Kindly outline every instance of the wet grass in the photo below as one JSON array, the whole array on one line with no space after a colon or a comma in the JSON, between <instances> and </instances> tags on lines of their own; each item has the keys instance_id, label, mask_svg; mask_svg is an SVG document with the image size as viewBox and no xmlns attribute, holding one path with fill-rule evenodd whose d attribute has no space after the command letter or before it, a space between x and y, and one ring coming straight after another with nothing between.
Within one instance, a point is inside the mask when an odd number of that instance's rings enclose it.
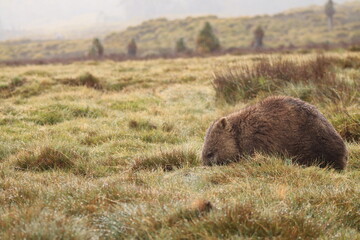
<instances>
[{"instance_id":1,"label":"wet grass","mask_svg":"<svg viewBox=\"0 0 360 240\"><path fill-rule=\"evenodd\" d=\"M303 63L316 60L316 56L291 55L281 56L282 66L271 69L280 56L272 56L265 74L260 74L255 78L262 88L258 91L236 86L236 101L221 101L211 82L213 69L222 66L231 67L248 66L249 73L268 56L224 57L215 58L114 62L86 62L63 65L1 67L0 76L0 130L0 239L251 239L360 239L360 192L359 97L355 83L359 80L360 72L356 62L360 57L358 53L324 54L332 63L325 66L326 73L315 80L308 81L295 72L299 68L304 70ZM228 166L206 167L201 165L200 154L206 130L213 120L272 94L281 94L299 97L317 106L332 123L345 140L349 153L348 169L340 173L332 170L313 167L305 168L292 164L290 159L259 154ZM290 66L291 70L276 75L279 70ZM286 77L296 73L297 80ZM330 84L333 80L342 84ZM321 71L315 67L312 71Z\"/></svg>"}]
</instances>

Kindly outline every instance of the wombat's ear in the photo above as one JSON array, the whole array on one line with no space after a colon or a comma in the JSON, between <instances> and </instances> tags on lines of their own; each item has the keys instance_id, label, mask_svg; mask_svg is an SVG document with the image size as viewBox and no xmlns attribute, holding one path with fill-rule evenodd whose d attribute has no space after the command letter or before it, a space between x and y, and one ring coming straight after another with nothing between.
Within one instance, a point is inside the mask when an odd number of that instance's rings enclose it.
<instances>
[{"instance_id":1,"label":"wombat's ear","mask_svg":"<svg viewBox=\"0 0 360 240\"><path fill-rule=\"evenodd\" d=\"M230 132L231 128L231 125L227 118L225 117L224 117L220 119L219 124L220 127L225 130L229 130Z\"/></svg>"}]
</instances>

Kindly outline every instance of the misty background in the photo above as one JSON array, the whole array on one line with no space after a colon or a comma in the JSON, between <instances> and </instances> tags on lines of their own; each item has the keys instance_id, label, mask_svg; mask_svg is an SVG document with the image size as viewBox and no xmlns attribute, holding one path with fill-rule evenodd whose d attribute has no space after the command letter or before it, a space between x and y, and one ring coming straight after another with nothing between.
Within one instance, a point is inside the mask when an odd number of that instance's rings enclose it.
<instances>
[{"instance_id":1,"label":"misty background","mask_svg":"<svg viewBox=\"0 0 360 240\"><path fill-rule=\"evenodd\" d=\"M207 15L211 14L223 17L244 16L263 14L272 14L293 8L299 8L311 5L323 5L327 1L321 0L305 0L301 1L297 0L254 0L250 1L246 0L157 0L155 1L143 0L41 0L0 0L0 39L5 40L13 38L25 37L36 38L86 38L116 30L119 31L130 25L137 24L145 20L161 17L174 18L189 16ZM346 2L346 0L336 0L336 4Z\"/></svg>"}]
</instances>

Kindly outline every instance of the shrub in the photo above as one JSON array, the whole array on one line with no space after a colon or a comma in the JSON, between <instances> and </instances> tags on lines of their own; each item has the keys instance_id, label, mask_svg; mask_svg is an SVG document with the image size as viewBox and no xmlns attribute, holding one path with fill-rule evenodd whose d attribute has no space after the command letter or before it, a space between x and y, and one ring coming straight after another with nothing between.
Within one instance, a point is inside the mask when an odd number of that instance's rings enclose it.
<instances>
[{"instance_id":1,"label":"shrub","mask_svg":"<svg viewBox=\"0 0 360 240\"><path fill-rule=\"evenodd\" d=\"M98 38L94 38L96 39L93 39L92 45L89 51L89 55L90 57L99 58L103 56L104 52L104 48L99 39Z\"/></svg>"},{"instance_id":2,"label":"shrub","mask_svg":"<svg viewBox=\"0 0 360 240\"><path fill-rule=\"evenodd\" d=\"M129 43L127 47L128 53L128 55L133 57L136 56L137 52L137 45L135 39L133 38Z\"/></svg>"},{"instance_id":3,"label":"shrub","mask_svg":"<svg viewBox=\"0 0 360 240\"><path fill-rule=\"evenodd\" d=\"M329 0L325 5L325 13L328 19L328 27L330 31L333 29L333 17L335 13L335 11L334 4L332 0Z\"/></svg>"},{"instance_id":4,"label":"shrub","mask_svg":"<svg viewBox=\"0 0 360 240\"><path fill-rule=\"evenodd\" d=\"M263 47L263 39L265 35L265 33L262 27L260 26L259 26L255 29L254 34L254 42L253 47L257 49Z\"/></svg>"},{"instance_id":5,"label":"shrub","mask_svg":"<svg viewBox=\"0 0 360 240\"><path fill-rule=\"evenodd\" d=\"M211 53L216 51L220 49L220 44L218 39L215 35L213 31L212 27L209 22L206 22L203 29L200 32L197 38L196 43L196 48L199 53Z\"/></svg>"},{"instance_id":6,"label":"shrub","mask_svg":"<svg viewBox=\"0 0 360 240\"><path fill-rule=\"evenodd\" d=\"M187 51L187 47L183 38L180 38L176 43L176 53L185 53Z\"/></svg>"}]
</instances>

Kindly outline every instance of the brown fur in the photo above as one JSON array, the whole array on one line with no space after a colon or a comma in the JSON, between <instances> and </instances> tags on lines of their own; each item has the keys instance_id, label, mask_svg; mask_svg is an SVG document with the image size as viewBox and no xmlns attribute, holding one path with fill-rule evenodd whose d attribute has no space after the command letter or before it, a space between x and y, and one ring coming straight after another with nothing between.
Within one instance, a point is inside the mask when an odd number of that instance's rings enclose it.
<instances>
[{"instance_id":1,"label":"brown fur","mask_svg":"<svg viewBox=\"0 0 360 240\"><path fill-rule=\"evenodd\" d=\"M258 152L283 155L292 158L294 162L303 165L308 166L316 164L323 168L329 166L341 171L346 167L347 159L347 151L344 142L334 128L318 110L313 106L298 99L287 97L269 97L261 102L229 115L214 122L208 130L205 139L202 156L205 165L212 165L216 164L220 165L235 161L239 161L244 155L251 155Z\"/></svg>"}]
</instances>

